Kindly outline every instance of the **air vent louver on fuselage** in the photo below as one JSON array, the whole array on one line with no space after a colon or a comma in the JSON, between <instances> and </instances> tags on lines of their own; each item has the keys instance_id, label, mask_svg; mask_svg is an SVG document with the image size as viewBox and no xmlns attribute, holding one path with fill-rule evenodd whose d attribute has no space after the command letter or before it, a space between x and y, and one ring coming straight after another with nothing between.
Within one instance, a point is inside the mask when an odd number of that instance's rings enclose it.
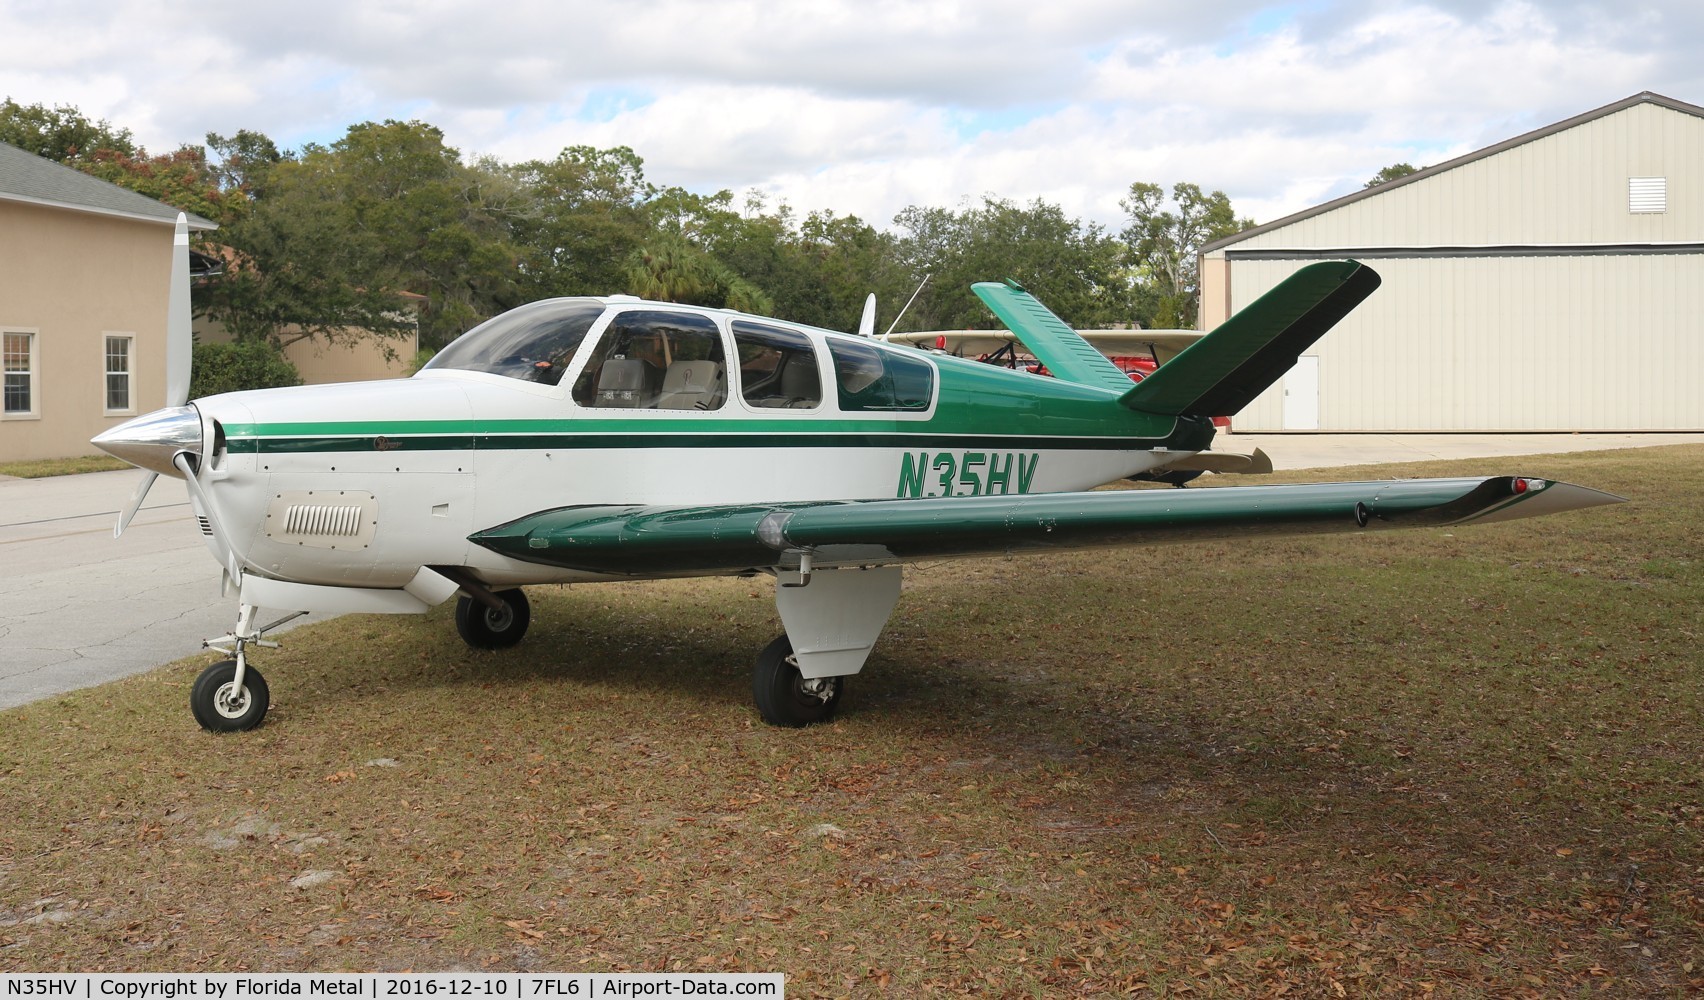
<instances>
[{"instance_id":1,"label":"air vent louver on fuselage","mask_svg":"<svg viewBox=\"0 0 1704 1000\"><path fill-rule=\"evenodd\" d=\"M277 543L322 548L349 548L370 546L376 527L378 510L376 500L371 493L359 491L318 490L314 491L284 491L275 495L268 508L265 531L268 538Z\"/></svg>"}]
</instances>

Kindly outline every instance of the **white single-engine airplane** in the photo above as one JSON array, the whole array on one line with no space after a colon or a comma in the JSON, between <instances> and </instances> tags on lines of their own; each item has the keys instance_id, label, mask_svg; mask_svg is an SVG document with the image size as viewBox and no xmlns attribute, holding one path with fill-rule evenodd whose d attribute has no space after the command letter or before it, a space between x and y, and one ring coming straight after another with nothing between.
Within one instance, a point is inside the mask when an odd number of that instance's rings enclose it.
<instances>
[{"instance_id":1,"label":"white single-engine airplane","mask_svg":"<svg viewBox=\"0 0 1704 1000\"><path fill-rule=\"evenodd\" d=\"M1187 490L1081 492L1207 450L1215 433L1207 415L1239 411L1380 283L1373 270L1348 260L1309 265L1137 384L1018 286L980 283L974 290L1056 377L1048 378L873 341L870 309L855 336L740 313L614 296L545 299L498 316L460 336L411 379L237 392L189 402L188 237L180 217L169 305L168 406L95 437L97 446L150 472L116 527L121 533L158 473L184 479L205 541L240 596L235 630L207 644L233 654L198 677L189 700L198 723L215 732L256 727L269 709L269 688L247 657L269 629L302 613L420 613L457 595L456 627L468 645L492 650L520 643L530 621L524 585L692 576L773 574L784 633L757 656L755 703L766 722L793 727L827 719L876 642L900 593L902 563L925 559L1192 539L1487 522L1613 503L1621 498L1567 484L1517 476ZM288 612L287 618L257 626L258 608Z\"/></svg>"}]
</instances>

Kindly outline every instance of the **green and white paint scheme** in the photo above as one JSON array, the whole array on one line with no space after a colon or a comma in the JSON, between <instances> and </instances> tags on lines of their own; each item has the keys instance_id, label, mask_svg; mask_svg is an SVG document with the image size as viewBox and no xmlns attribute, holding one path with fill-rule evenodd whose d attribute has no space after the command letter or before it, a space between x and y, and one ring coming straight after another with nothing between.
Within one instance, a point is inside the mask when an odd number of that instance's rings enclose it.
<instances>
[{"instance_id":1,"label":"green and white paint scheme","mask_svg":"<svg viewBox=\"0 0 1704 1000\"><path fill-rule=\"evenodd\" d=\"M246 655L270 628L301 613L417 613L457 596L457 629L471 645L498 649L521 641L529 616L523 586L703 575L773 575L785 633L759 655L753 695L767 722L798 726L829 717L849 675L859 672L897 600L906 561L1196 538L1359 530L1496 520L1615 502L1618 498L1561 483L1510 477L1183 490L1084 491L1208 451L1214 434L1210 414L1234 413L1288 369L1300 353L1378 286L1377 275L1353 261L1310 265L1136 385L1030 295L1014 285L982 284L974 289L1056 377L1049 378L751 315L621 297L552 299L522 307L467 332L411 379L232 393L186 402L187 373L171 373L172 405L100 435L98 446L153 473L184 478L207 545L240 595L237 628L213 644L234 654L198 679L190 700L198 722L211 730L250 729L265 716L269 692ZM186 308L172 316L173 335L187 337ZM286 613L277 623L256 625L260 608ZM173 291L187 303L187 263Z\"/></svg>"}]
</instances>

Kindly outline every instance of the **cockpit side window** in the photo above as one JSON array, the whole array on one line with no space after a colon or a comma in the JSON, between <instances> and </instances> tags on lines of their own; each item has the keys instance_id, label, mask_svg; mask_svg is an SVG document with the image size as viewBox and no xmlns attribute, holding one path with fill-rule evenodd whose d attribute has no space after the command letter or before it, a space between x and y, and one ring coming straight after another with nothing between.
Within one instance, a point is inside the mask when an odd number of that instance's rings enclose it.
<instances>
[{"instance_id":1,"label":"cockpit side window","mask_svg":"<svg viewBox=\"0 0 1704 1000\"><path fill-rule=\"evenodd\" d=\"M532 303L499 315L469 330L439 352L423 369L455 369L490 373L554 386L558 384L580 348L588 331L605 309L604 303L594 298L564 298Z\"/></svg>"},{"instance_id":2,"label":"cockpit side window","mask_svg":"<svg viewBox=\"0 0 1704 1000\"><path fill-rule=\"evenodd\" d=\"M830 337L829 348L834 361L840 409L844 411L914 411L928 409L933 391L934 367L920 356L909 356L904 352L881 349L864 342Z\"/></svg>"},{"instance_id":3,"label":"cockpit side window","mask_svg":"<svg viewBox=\"0 0 1704 1000\"><path fill-rule=\"evenodd\" d=\"M820 406L822 399L821 383L815 350L809 337L800 332L736 319L731 325L739 358L742 397L751 406L765 408L811 409Z\"/></svg>"},{"instance_id":4,"label":"cockpit side window","mask_svg":"<svg viewBox=\"0 0 1704 1000\"><path fill-rule=\"evenodd\" d=\"M572 396L579 405L591 407L709 411L721 408L726 398L725 355L720 331L713 319L699 314L640 309L617 313L605 331L599 350L575 381Z\"/></svg>"}]
</instances>

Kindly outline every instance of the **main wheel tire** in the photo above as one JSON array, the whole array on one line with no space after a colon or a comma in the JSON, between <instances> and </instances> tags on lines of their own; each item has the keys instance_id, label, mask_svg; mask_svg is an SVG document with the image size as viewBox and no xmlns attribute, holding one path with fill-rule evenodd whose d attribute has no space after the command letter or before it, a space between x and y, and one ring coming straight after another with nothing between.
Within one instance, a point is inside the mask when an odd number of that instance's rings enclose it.
<instances>
[{"instance_id":1,"label":"main wheel tire","mask_svg":"<svg viewBox=\"0 0 1704 1000\"><path fill-rule=\"evenodd\" d=\"M501 611L490 608L471 597L463 596L458 601L455 618L459 634L470 647L481 649L497 649L510 647L521 641L530 623L530 604L523 590L513 588L495 593L506 607Z\"/></svg>"},{"instance_id":2,"label":"main wheel tire","mask_svg":"<svg viewBox=\"0 0 1704 1000\"><path fill-rule=\"evenodd\" d=\"M204 670L193 685L190 697L190 707L198 723L203 729L213 732L245 731L259 726L270 707L269 689L263 676L251 664L246 667L241 691L233 688L237 662L233 659L217 663Z\"/></svg>"},{"instance_id":3,"label":"main wheel tire","mask_svg":"<svg viewBox=\"0 0 1704 1000\"><path fill-rule=\"evenodd\" d=\"M845 687L845 677L833 677L810 680L803 678L795 660L790 639L783 634L771 643L759 654L754 671L753 690L756 705L765 722L776 726L796 728L825 721L833 715Z\"/></svg>"}]
</instances>

